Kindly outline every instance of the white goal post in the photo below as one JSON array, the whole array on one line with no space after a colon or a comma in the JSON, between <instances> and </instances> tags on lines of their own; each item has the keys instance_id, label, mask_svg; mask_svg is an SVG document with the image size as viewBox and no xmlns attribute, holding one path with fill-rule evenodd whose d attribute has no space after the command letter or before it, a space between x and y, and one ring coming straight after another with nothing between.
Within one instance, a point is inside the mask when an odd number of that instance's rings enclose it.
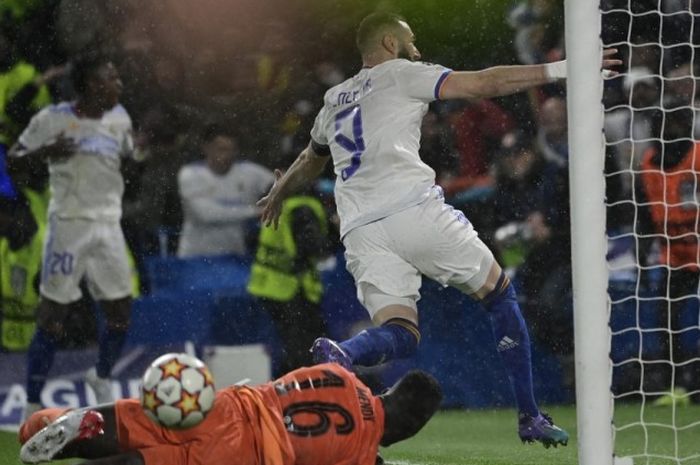
<instances>
[{"instance_id":1,"label":"white goal post","mask_svg":"<svg viewBox=\"0 0 700 465\"><path fill-rule=\"evenodd\" d=\"M603 86L600 68L602 49L600 37L601 23L599 0L565 0L565 26L568 74L567 91L569 143L572 250L576 376L576 393L579 459L580 465L613 465L613 451L611 379L609 312L607 289L608 273L606 262L607 241L606 236L603 121L602 92Z\"/></svg>"},{"instance_id":2,"label":"white goal post","mask_svg":"<svg viewBox=\"0 0 700 465\"><path fill-rule=\"evenodd\" d=\"M579 456L580 465L688 465L700 463L700 219L700 0L565 0L565 17L568 76L567 88L576 376L576 392ZM618 48L624 61L619 74L604 85L600 67L603 47Z\"/></svg>"}]
</instances>

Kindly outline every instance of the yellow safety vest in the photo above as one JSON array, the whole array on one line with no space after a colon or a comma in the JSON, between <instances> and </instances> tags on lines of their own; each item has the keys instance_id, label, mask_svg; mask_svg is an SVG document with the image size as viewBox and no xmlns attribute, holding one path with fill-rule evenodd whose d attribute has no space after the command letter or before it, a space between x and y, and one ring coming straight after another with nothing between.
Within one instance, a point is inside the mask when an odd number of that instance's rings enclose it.
<instances>
[{"instance_id":1,"label":"yellow safety vest","mask_svg":"<svg viewBox=\"0 0 700 465\"><path fill-rule=\"evenodd\" d=\"M0 3L0 13L8 12L14 20L20 20L32 13L32 10L40 4L42 0L3 0Z\"/></svg>"},{"instance_id":2,"label":"yellow safety vest","mask_svg":"<svg viewBox=\"0 0 700 465\"><path fill-rule=\"evenodd\" d=\"M0 74L0 142L8 146L12 145L15 137L19 132L21 128L5 114L6 106L19 91L28 83L32 81L41 74L34 66L26 62L20 61L13 66L10 70L5 73ZM39 90L32 102L32 107L37 110L47 105L51 102L51 97L47 86L43 85Z\"/></svg>"},{"instance_id":3,"label":"yellow safety vest","mask_svg":"<svg viewBox=\"0 0 700 465\"><path fill-rule=\"evenodd\" d=\"M140 287L141 287L140 280L140 276L136 260L130 248L127 245L127 258L131 273L132 298L137 298L141 296Z\"/></svg>"},{"instance_id":4,"label":"yellow safety vest","mask_svg":"<svg viewBox=\"0 0 700 465\"><path fill-rule=\"evenodd\" d=\"M22 189L29 202L30 209L37 225L37 231L27 245L17 250L11 250L7 238L0 238L0 303L3 312L2 329L2 346L9 350L17 351L26 349L31 341L35 328L35 319L34 312L39 302L40 296L34 284L41 268L42 258L43 240L47 223L47 209L50 196L48 188L41 193L30 189Z\"/></svg>"},{"instance_id":5,"label":"yellow safety vest","mask_svg":"<svg viewBox=\"0 0 700 465\"><path fill-rule=\"evenodd\" d=\"M320 302L323 290L320 274L314 266L304 270L299 274L295 274L293 267L297 254L297 250L292 231L292 212L298 207L309 207L315 214L321 226L324 237L328 232L326 215L322 204L318 199L308 196L298 196L287 199L283 204L277 230L272 226L263 226L260 232L259 243L247 288L251 295L278 301L291 301L301 289L307 300L316 303Z\"/></svg>"},{"instance_id":6,"label":"yellow safety vest","mask_svg":"<svg viewBox=\"0 0 700 465\"><path fill-rule=\"evenodd\" d=\"M13 351L22 351L28 348L35 330L35 311L40 299L40 295L34 284L41 270L44 237L47 225L47 213L50 196L49 188L40 193L29 189L22 189L29 202L30 209L37 225L37 230L29 243L18 250L11 250L7 238L0 238L0 307L2 311L0 342L5 349ZM129 265L131 269L133 297L140 297L140 279L133 254L127 249Z\"/></svg>"}]
</instances>

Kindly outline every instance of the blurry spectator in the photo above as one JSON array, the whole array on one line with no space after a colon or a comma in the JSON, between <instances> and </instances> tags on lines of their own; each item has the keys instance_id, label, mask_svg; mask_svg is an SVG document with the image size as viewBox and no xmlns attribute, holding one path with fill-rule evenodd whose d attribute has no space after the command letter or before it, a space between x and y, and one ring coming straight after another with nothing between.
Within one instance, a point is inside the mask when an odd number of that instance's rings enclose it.
<instances>
[{"instance_id":1,"label":"blurry spectator","mask_svg":"<svg viewBox=\"0 0 700 465\"><path fill-rule=\"evenodd\" d=\"M521 0L508 12L507 21L515 31L514 45L518 61L523 64L533 64L558 61L564 59L564 43L563 26L564 22L562 4L561 0ZM536 114L545 99L552 95L562 94L561 84L554 83L533 89L527 92L532 109Z\"/></svg>"},{"instance_id":2,"label":"blurry spectator","mask_svg":"<svg viewBox=\"0 0 700 465\"><path fill-rule=\"evenodd\" d=\"M691 62L686 62L671 69L666 73L664 83L664 93L663 98L664 108L672 108L680 106L696 106L697 92L697 74Z\"/></svg>"},{"instance_id":3,"label":"blurry spectator","mask_svg":"<svg viewBox=\"0 0 700 465\"><path fill-rule=\"evenodd\" d=\"M442 186L451 184L458 172L458 153L454 147L454 142L453 133L451 129L436 111L429 109L423 119L421 129L421 142L419 152L421 159L433 169L436 173L437 182Z\"/></svg>"},{"instance_id":4,"label":"blurry spectator","mask_svg":"<svg viewBox=\"0 0 700 465\"><path fill-rule=\"evenodd\" d=\"M121 158L134 155L130 116L119 103L122 85L115 67L103 57L88 55L73 62L72 80L78 96L76 101L49 106L35 115L10 152L11 157L32 158L49 162L51 196L47 236L52 239L45 242L41 280L41 301L36 313L37 328L28 351L26 415L40 408L41 394L57 348L56 344L65 334L65 322L72 309L71 305L81 299L80 282L87 277L90 292L103 309L106 323L101 337L97 364L86 373L86 380L93 389L99 404L112 400L110 374L125 342L131 311L132 279L126 245L119 222L124 182L120 172Z\"/></svg>"},{"instance_id":5,"label":"blurry spectator","mask_svg":"<svg viewBox=\"0 0 700 465\"><path fill-rule=\"evenodd\" d=\"M647 267L663 272L659 279L657 327L665 329L662 333L663 343L660 354L649 354L660 360L670 360L672 365L658 363L648 375L655 390L667 389L675 395L684 394L684 389L696 391L693 398L700 402L700 340L697 336L697 332L689 333L690 327L697 324L697 310L691 323L686 324L683 319L683 309L692 302L697 308L700 272L698 226L700 215L699 201L700 197L700 145L691 138L693 127L693 109L685 107L666 112L663 118L656 118L655 126L663 126L662 143L658 141L648 148L644 156L639 177L641 188L637 193L638 217L636 234L640 243L641 267L648 274ZM659 399L660 403L673 402L673 396L669 395ZM690 334L692 343L683 340L686 334ZM652 253L655 245L659 253Z\"/></svg>"},{"instance_id":6,"label":"blurry spectator","mask_svg":"<svg viewBox=\"0 0 700 465\"><path fill-rule=\"evenodd\" d=\"M635 180L631 170L639 170L644 153L649 147L654 136L653 121L659 110L659 92L658 79L653 76L649 68L643 67L632 67L625 73L622 84L624 98L615 105L614 109L605 112L604 123L606 146L606 197L608 201L608 220L606 226L611 235L629 233L634 226L636 212L633 188ZM624 259L627 254L635 252L629 247L622 249L616 246L614 255L608 257L612 260ZM636 53L637 57L648 57L654 54Z\"/></svg>"},{"instance_id":7,"label":"blurry spectator","mask_svg":"<svg viewBox=\"0 0 700 465\"><path fill-rule=\"evenodd\" d=\"M511 9L507 18L509 25L515 29L516 33L514 43L518 59L522 64L534 64L563 59L563 36L561 28L563 24L563 17L561 9L561 2L550 0L529 0L520 2Z\"/></svg>"},{"instance_id":8,"label":"blurry spectator","mask_svg":"<svg viewBox=\"0 0 700 465\"><path fill-rule=\"evenodd\" d=\"M258 90L266 94L282 94L290 85L292 61L285 59L287 55L289 44L288 36L290 36L287 23L280 20L271 20L266 26L259 47L259 54L256 61L256 71Z\"/></svg>"},{"instance_id":9,"label":"blurry spectator","mask_svg":"<svg viewBox=\"0 0 700 465\"><path fill-rule=\"evenodd\" d=\"M455 137L455 143L459 156L458 168L454 177L448 180L440 180L442 186L448 196L452 195L470 188L484 179L488 174L491 162L489 154L499 143L504 134L515 128L515 123L511 115L492 100L485 99L469 103L450 117L450 124Z\"/></svg>"},{"instance_id":10,"label":"blurry spectator","mask_svg":"<svg viewBox=\"0 0 700 465\"><path fill-rule=\"evenodd\" d=\"M560 204L566 203L568 199L555 198L567 193L561 191L561 180L556 178L565 172L546 160L538 151L530 136L520 130L505 135L495 164L496 194L493 199L494 204L495 225L501 229L496 233L496 240L500 244L501 260L507 267L518 266L526 260L532 248L543 242L549 241L558 232L551 229L553 225L560 225L562 213L557 211ZM540 260L552 257L557 254L549 252L546 257L534 257ZM537 275L543 277L547 270L536 271Z\"/></svg>"},{"instance_id":11,"label":"blurry spectator","mask_svg":"<svg viewBox=\"0 0 700 465\"><path fill-rule=\"evenodd\" d=\"M628 96L625 105L606 113L604 122L605 134L607 143L613 146L616 153L617 165L621 170L639 169L643 155L650 145L650 139L655 136L652 131L652 121L660 103L660 88L659 81L648 68L633 67L629 69L624 78L623 87ZM632 186L627 186L628 190Z\"/></svg>"},{"instance_id":12,"label":"blurry spectator","mask_svg":"<svg viewBox=\"0 0 700 465\"><path fill-rule=\"evenodd\" d=\"M315 79L321 87L322 93L326 90L344 81L345 79L345 75L338 65L332 62L327 61L323 61L314 66L314 73Z\"/></svg>"},{"instance_id":13,"label":"blurry spectator","mask_svg":"<svg viewBox=\"0 0 700 465\"><path fill-rule=\"evenodd\" d=\"M323 317L320 305L323 293L323 287L317 267L318 260L329 253L328 222L323 205L314 195L299 194L284 201L278 227L263 226L260 233L259 242L248 285L248 292L256 298L258 305L269 313L274 323L284 351L284 360L278 369L279 373L314 363L309 350L316 338L327 335L326 324Z\"/></svg>"},{"instance_id":14,"label":"blurry spectator","mask_svg":"<svg viewBox=\"0 0 700 465\"><path fill-rule=\"evenodd\" d=\"M567 168L545 160L529 136L517 130L504 136L496 165L496 193L493 198L497 229L495 239L499 251L501 263L514 270L521 287L521 296L525 299L524 309L534 335L566 362L573 353L573 322L571 310L570 243L568 213L568 185ZM567 383L572 383L573 375L569 372Z\"/></svg>"},{"instance_id":15,"label":"blurry spectator","mask_svg":"<svg viewBox=\"0 0 700 465\"><path fill-rule=\"evenodd\" d=\"M553 96L544 101L539 111L537 141L537 148L548 162L553 163L560 167L564 167L568 166L568 133L566 101L564 97L558 96Z\"/></svg>"},{"instance_id":16,"label":"blurry spectator","mask_svg":"<svg viewBox=\"0 0 700 465\"><path fill-rule=\"evenodd\" d=\"M280 126L280 155L283 157L294 157L304 148L307 141L308 133L313 125L315 116L313 104L307 100L301 99L296 102L288 113L284 116Z\"/></svg>"},{"instance_id":17,"label":"blurry spectator","mask_svg":"<svg viewBox=\"0 0 700 465\"><path fill-rule=\"evenodd\" d=\"M683 106L688 106L694 108L694 119L693 138L700 141L700 101L698 101L698 82L696 69L690 62L686 62L668 71L665 76L663 90L664 90L663 101L663 105L665 109L671 109Z\"/></svg>"},{"instance_id":18,"label":"blurry spectator","mask_svg":"<svg viewBox=\"0 0 700 465\"><path fill-rule=\"evenodd\" d=\"M700 42L700 32L697 27L696 21L700 10L700 3L696 0L666 0L657 4L648 6L652 9L660 8L661 12L660 30L663 34L650 35L647 30L649 41L658 41L660 37L663 45L663 62L664 68L668 69L693 59L696 52L696 47Z\"/></svg>"},{"instance_id":19,"label":"blurry spectator","mask_svg":"<svg viewBox=\"0 0 700 465\"><path fill-rule=\"evenodd\" d=\"M118 30L124 19L121 13L121 9L118 1L104 2L97 2L90 0L61 0L57 10L55 23L57 39L68 53L72 55L83 53L87 50L112 50L117 48L115 42Z\"/></svg>"},{"instance_id":20,"label":"blurry spectator","mask_svg":"<svg viewBox=\"0 0 700 465\"><path fill-rule=\"evenodd\" d=\"M254 203L266 193L273 180L273 175L269 170L253 162L236 160L240 157L238 142L227 129L217 125L210 125L204 131L201 149L205 160L185 165L178 174L178 184L184 215L184 222L178 249L178 256L185 257L207 255L234 254L243 255L247 253L245 241L247 222L257 217L260 212Z\"/></svg>"},{"instance_id":21,"label":"blurry spectator","mask_svg":"<svg viewBox=\"0 0 700 465\"><path fill-rule=\"evenodd\" d=\"M18 191L15 199L0 199L0 321L1 331L0 350L22 351L28 348L35 330L35 310L39 302L39 278L42 260L42 246L47 223L47 214L49 194L46 182L47 178L45 170L26 170L20 171L12 170L11 175Z\"/></svg>"},{"instance_id":22,"label":"blurry spectator","mask_svg":"<svg viewBox=\"0 0 700 465\"><path fill-rule=\"evenodd\" d=\"M64 67L50 68L43 74L30 64L17 58L13 45L8 37L0 31L0 196L15 196L16 192L7 174L6 167L6 156L8 148L14 143L20 129L27 124L33 113L50 102L50 95L46 84L64 72Z\"/></svg>"},{"instance_id":23,"label":"blurry spectator","mask_svg":"<svg viewBox=\"0 0 700 465\"><path fill-rule=\"evenodd\" d=\"M182 227L182 212L178 190L177 176L180 169L186 162L184 142L177 112L166 104L151 108L143 117L134 138L145 148L146 158L142 163L126 165L126 171L132 180L127 187L124 198L124 207L123 224L127 238L137 256L168 255L177 251L177 233Z\"/></svg>"}]
</instances>

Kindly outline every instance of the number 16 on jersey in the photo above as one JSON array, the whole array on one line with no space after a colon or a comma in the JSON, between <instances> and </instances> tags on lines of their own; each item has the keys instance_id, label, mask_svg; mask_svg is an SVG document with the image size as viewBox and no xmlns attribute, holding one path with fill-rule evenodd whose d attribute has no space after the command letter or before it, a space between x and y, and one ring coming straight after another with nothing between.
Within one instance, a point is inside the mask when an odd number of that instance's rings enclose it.
<instances>
[{"instance_id":1,"label":"number 16 on jersey","mask_svg":"<svg viewBox=\"0 0 700 465\"><path fill-rule=\"evenodd\" d=\"M335 122L335 141L344 149L351 153L350 165L341 171L341 177L344 182L355 174L361 163L361 156L365 149L364 139L362 135L363 131L361 113L359 105L355 105L340 112L336 115ZM351 137L347 137L346 133L350 133Z\"/></svg>"}]
</instances>

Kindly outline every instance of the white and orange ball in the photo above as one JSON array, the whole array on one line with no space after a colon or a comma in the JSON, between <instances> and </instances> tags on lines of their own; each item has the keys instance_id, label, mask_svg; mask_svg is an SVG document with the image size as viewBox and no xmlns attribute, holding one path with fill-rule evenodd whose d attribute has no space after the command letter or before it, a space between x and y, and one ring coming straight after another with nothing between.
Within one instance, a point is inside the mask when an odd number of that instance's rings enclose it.
<instances>
[{"instance_id":1,"label":"white and orange ball","mask_svg":"<svg viewBox=\"0 0 700 465\"><path fill-rule=\"evenodd\" d=\"M169 353L158 358L150 364L142 379L140 397L141 404L147 416L164 427L178 429L183 429L193 427L201 422L214 405L215 391L213 378L207 366L200 360L195 357L182 353Z\"/></svg>"}]
</instances>

